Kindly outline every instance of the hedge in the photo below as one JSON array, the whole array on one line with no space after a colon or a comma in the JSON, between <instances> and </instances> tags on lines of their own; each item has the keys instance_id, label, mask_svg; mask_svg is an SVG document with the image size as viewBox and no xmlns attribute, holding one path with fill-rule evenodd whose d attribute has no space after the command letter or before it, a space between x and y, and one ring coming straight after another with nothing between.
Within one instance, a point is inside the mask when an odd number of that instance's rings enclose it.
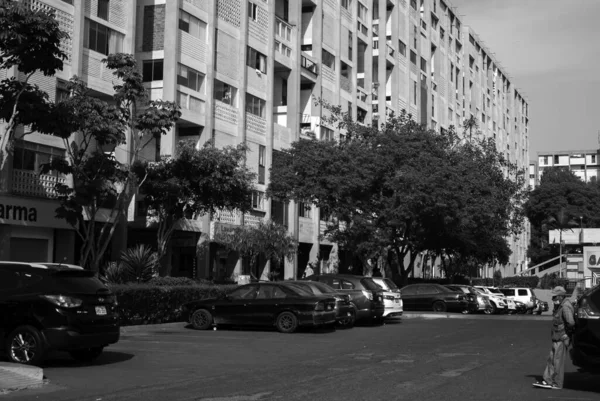
<instances>
[{"instance_id":1,"label":"hedge","mask_svg":"<svg viewBox=\"0 0 600 401\"><path fill-rule=\"evenodd\" d=\"M120 284L111 286L111 291L117 296L118 306L120 314L120 324L124 326L128 325L155 324L182 321L182 305L188 302L205 298L213 298L226 293L235 288L237 285L209 285L203 284L171 286L144 284Z\"/></svg>"},{"instance_id":2,"label":"hedge","mask_svg":"<svg viewBox=\"0 0 600 401\"><path fill-rule=\"evenodd\" d=\"M198 284L197 282L190 278L186 277L154 277L146 283L150 285L161 286L192 286Z\"/></svg>"}]
</instances>

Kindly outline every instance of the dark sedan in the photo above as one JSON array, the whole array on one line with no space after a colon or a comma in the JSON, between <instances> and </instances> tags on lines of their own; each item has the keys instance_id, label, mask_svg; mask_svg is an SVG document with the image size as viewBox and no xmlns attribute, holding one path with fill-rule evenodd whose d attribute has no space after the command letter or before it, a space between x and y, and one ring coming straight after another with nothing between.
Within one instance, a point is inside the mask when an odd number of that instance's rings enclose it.
<instances>
[{"instance_id":1,"label":"dark sedan","mask_svg":"<svg viewBox=\"0 0 600 401\"><path fill-rule=\"evenodd\" d=\"M214 325L253 326L275 326L281 333L291 333L296 331L299 326L317 326L334 324L336 320L336 299L329 296L317 296L299 287L295 287L273 283L256 283L241 286L224 296L214 299L199 300L183 305L184 314L195 329L204 330L208 329Z\"/></svg>"},{"instance_id":2,"label":"dark sedan","mask_svg":"<svg viewBox=\"0 0 600 401\"><path fill-rule=\"evenodd\" d=\"M383 289L374 282L372 278L363 276L340 274L325 274L321 275L313 275L306 278L306 280L322 282L339 291L348 294L352 297L351 301L356 309L356 320L368 320L378 322L383 322L383 316L385 309L383 294Z\"/></svg>"},{"instance_id":3,"label":"dark sedan","mask_svg":"<svg viewBox=\"0 0 600 401\"><path fill-rule=\"evenodd\" d=\"M451 290L441 285L435 284L413 284L402 288L401 291L404 304L404 311L432 310L437 312L454 311L461 312L468 309L468 303L464 293Z\"/></svg>"},{"instance_id":4,"label":"dark sedan","mask_svg":"<svg viewBox=\"0 0 600 401\"><path fill-rule=\"evenodd\" d=\"M475 313L481 310L485 311L489 304L483 296L476 291L473 287L465 285L446 285L445 287L453 291L460 292L464 292L468 305L467 309L462 313Z\"/></svg>"},{"instance_id":5,"label":"dark sedan","mask_svg":"<svg viewBox=\"0 0 600 401\"><path fill-rule=\"evenodd\" d=\"M571 353L573 364L583 369L600 373L600 285L597 286L583 294L577 303L576 329L573 335L573 347Z\"/></svg>"},{"instance_id":6,"label":"dark sedan","mask_svg":"<svg viewBox=\"0 0 600 401\"><path fill-rule=\"evenodd\" d=\"M347 327L351 327L354 325L356 312L355 308L351 302L351 295L342 293L323 283L315 281L286 281L281 284L294 286L298 286L309 291L313 294L319 296L325 296L334 297L336 300L337 322L342 326Z\"/></svg>"}]
</instances>

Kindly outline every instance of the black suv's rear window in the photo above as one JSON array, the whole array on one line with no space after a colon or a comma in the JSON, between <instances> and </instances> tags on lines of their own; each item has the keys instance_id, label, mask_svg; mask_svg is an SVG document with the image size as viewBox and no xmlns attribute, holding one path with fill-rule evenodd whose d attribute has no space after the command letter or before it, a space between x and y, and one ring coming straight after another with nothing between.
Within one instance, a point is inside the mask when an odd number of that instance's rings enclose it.
<instances>
[{"instance_id":1,"label":"black suv's rear window","mask_svg":"<svg viewBox=\"0 0 600 401\"><path fill-rule=\"evenodd\" d=\"M51 274L54 283L58 290L70 293L91 294L95 294L108 291L107 287L96 277L93 272L85 270L78 270L70 269L68 270L64 270L56 271Z\"/></svg>"}]
</instances>

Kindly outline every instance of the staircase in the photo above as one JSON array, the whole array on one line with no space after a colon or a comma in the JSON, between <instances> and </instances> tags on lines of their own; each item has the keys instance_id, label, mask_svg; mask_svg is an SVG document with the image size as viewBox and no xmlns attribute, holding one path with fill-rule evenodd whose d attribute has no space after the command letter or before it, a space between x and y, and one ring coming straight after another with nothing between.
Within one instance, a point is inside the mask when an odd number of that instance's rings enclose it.
<instances>
[{"instance_id":1,"label":"staircase","mask_svg":"<svg viewBox=\"0 0 600 401\"><path fill-rule=\"evenodd\" d=\"M561 264L560 261L555 265L542 271L540 268L553 262L558 260L562 257L560 255L553 258L532 267L526 270L524 270L518 273L519 276L536 276L541 277L547 274L552 273L560 273ZM566 258L566 255L562 255L563 258Z\"/></svg>"}]
</instances>

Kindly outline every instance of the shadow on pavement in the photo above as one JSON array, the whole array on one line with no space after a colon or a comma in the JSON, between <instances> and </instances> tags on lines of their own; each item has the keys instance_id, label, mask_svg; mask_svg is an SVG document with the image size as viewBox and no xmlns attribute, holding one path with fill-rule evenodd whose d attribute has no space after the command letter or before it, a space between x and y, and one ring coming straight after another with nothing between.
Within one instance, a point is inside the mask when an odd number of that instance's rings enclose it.
<instances>
[{"instance_id":1,"label":"shadow on pavement","mask_svg":"<svg viewBox=\"0 0 600 401\"><path fill-rule=\"evenodd\" d=\"M54 353L49 356L44 363L44 367L52 368L55 367L69 367L92 366L103 366L128 361L135 357L135 355L122 352L108 351L104 351L100 357L93 362L85 363L79 362L73 359L66 353Z\"/></svg>"},{"instance_id":2,"label":"shadow on pavement","mask_svg":"<svg viewBox=\"0 0 600 401\"><path fill-rule=\"evenodd\" d=\"M570 390L590 392L600 393L600 384L599 375L579 370L578 372L565 372L564 383L563 387ZM544 380L542 375L528 375L525 377L529 377L533 379L532 383Z\"/></svg>"},{"instance_id":3,"label":"shadow on pavement","mask_svg":"<svg viewBox=\"0 0 600 401\"><path fill-rule=\"evenodd\" d=\"M262 326L239 326L219 325L216 331L235 332L277 332L276 327ZM336 327L299 327L297 332L306 333L313 333L317 334L326 333L332 333L336 331ZM191 326L193 325L187 324L184 328L193 331L197 331ZM209 329L208 331L212 331L215 329ZM338 330L341 328L337 328ZM344 330L343 328L340 330Z\"/></svg>"}]
</instances>

